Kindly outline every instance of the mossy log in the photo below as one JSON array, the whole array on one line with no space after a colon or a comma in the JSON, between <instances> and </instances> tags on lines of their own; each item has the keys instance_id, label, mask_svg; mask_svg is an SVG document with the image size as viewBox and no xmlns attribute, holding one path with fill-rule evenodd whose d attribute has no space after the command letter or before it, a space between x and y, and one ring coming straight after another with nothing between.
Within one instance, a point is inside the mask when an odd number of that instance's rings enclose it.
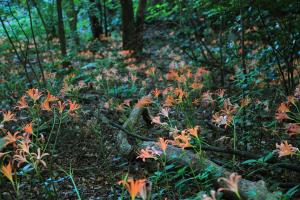
<instances>
[{"instance_id":1,"label":"mossy log","mask_svg":"<svg viewBox=\"0 0 300 200\"><path fill-rule=\"evenodd\" d=\"M192 151L188 150L183 150L174 146L168 145L166 152L166 157L167 161L173 162L174 160L178 163L192 167L194 169L202 170L213 167L215 169L215 173L222 177L229 177L232 172L230 172L223 167L218 165L206 158L200 157ZM238 184L239 193L243 199L260 200L274 200L278 199L275 194L271 193L267 188L265 183L263 180L255 182L244 179L241 179ZM129 143L127 135L124 131L120 130L117 135L117 143L120 154L124 156L127 156L133 152L133 150L137 150L142 149L149 146L154 148L159 149L156 142L150 141L145 141L139 144L138 143L134 145ZM135 127L142 118L147 121L150 115L148 110L144 108L134 108L131 113L129 117L123 125L123 129L131 130ZM226 185L222 185L225 183L220 183L216 181L216 184L220 187L226 187Z\"/></svg>"}]
</instances>

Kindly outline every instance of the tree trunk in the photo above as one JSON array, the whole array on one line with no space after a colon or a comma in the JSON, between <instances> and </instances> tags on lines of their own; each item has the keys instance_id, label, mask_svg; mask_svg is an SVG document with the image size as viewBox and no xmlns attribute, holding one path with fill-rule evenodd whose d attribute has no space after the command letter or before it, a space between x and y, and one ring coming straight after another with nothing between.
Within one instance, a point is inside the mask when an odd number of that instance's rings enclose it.
<instances>
[{"instance_id":1,"label":"tree trunk","mask_svg":"<svg viewBox=\"0 0 300 200\"><path fill-rule=\"evenodd\" d=\"M31 13L31 9L29 3L29 2L30 1L26 0L26 3L29 15L30 23L30 28L32 36L32 38L33 40L36 53L37 59L38 64L42 78L42 80L45 87L46 85L46 80L44 75L44 71L40 57L40 56L37 44L35 37L35 34L33 28L33 22Z\"/></svg>"},{"instance_id":2,"label":"tree trunk","mask_svg":"<svg viewBox=\"0 0 300 200\"><path fill-rule=\"evenodd\" d=\"M68 7L67 12L66 12L69 19L68 20L71 32L72 38L76 48L78 48L80 45L80 39L77 31L77 27L78 15L79 10L77 10L75 9L75 5L74 0L70 0L70 3Z\"/></svg>"},{"instance_id":3,"label":"tree trunk","mask_svg":"<svg viewBox=\"0 0 300 200\"><path fill-rule=\"evenodd\" d=\"M103 11L104 15L104 27L105 35L107 38L108 34L108 26L107 17L107 13L106 0L103 0L103 9L104 13Z\"/></svg>"},{"instance_id":4,"label":"tree trunk","mask_svg":"<svg viewBox=\"0 0 300 200\"><path fill-rule=\"evenodd\" d=\"M145 11L147 3L147 0L139 0L139 2L136 17L136 48L136 52L142 52L143 46L143 32Z\"/></svg>"},{"instance_id":5,"label":"tree trunk","mask_svg":"<svg viewBox=\"0 0 300 200\"><path fill-rule=\"evenodd\" d=\"M59 36L58 35L56 24L56 20L52 20L55 18L55 4L54 2L56 1L52 1L52 2L48 4L47 12L49 13L49 16L46 16L46 22L48 26L49 30L49 38L52 39Z\"/></svg>"},{"instance_id":6,"label":"tree trunk","mask_svg":"<svg viewBox=\"0 0 300 200\"><path fill-rule=\"evenodd\" d=\"M135 41L136 43L135 36L135 27L134 16L133 5L132 0L119 0L121 1L122 15L122 35L123 49L126 50L135 50Z\"/></svg>"},{"instance_id":7,"label":"tree trunk","mask_svg":"<svg viewBox=\"0 0 300 200\"><path fill-rule=\"evenodd\" d=\"M62 56L65 57L67 55L66 46L66 42L64 26L62 11L62 0L58 0L56 1L57 5L58 22L58 32L60 44L60 48Z\"/></svg>"},{"instance_id":8,"label":"tree trunk","mask_svg":"<svg viewBox=\"0 0 300 200\"><path fill-rule=\"evenodd\" d=\"M99 15L99 19L100 27L103 29L102 27L103 27L103 25L104 13L103 15L104 11L103 9L105 4L104 2L103 5L101 4L100 0L97 0L96 2L96 6L99 12L98 11ZM102 33L103 31L102 29Z\"/></svg>"},{"instance_id":9,"label":"tree trunk","mask_svg":"<svg viewBox=\"0 0 300 200\"><path fill-rule=\"evenodd\" d=\"M32 2L37 11L39 18L40 16L41 21L46 33L47 37L47 39L50 34L50 30L46 23L44 18L38 5L36 1L37 0L32 0Z\"/></svg>"},{"instance_id":10,"label":"tree trunk","mask_svg":"<svg viewBox=\"0 0 300 200\"><path fill-rule=\"evenodd\" d=\"M99 39L100 35L103 34L103 30L98 17L96 13L98 12L95 9L96 4L95 0L90 0L90 5L88 10L88 14L90 22L92 34L93 35L93 39Z\"/></svg>"}]
</instances>

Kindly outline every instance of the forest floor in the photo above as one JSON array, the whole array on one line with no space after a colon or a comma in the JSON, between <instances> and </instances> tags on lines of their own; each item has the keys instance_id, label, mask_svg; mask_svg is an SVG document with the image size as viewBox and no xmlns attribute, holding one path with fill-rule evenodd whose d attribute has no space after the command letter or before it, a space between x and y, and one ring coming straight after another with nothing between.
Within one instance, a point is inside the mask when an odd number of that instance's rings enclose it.
<instances>
[{"instance_id":1,"label":"forest floor","mask_svg":"<svg viewBox=\"0 0 300 200\"><path fill-rule=\"evenodd\" d=\"M111 40L93 44L72 59L72 67L67 78L72 77L72 89L70 84L68 90L73 92L65 93L65 97L77 99L81 107L80 115L62 126L55 152L49 160L50 169L43 172L45 178L51 170L50 178L46 181L35 185L31 188L32 184L24 184L22 191L27 199L46 199L44 191L46 185L50 185L56 199L77 199L73 184L68 176L60 171L61 167L67 171L71 169L73 173L75 182L82 199L118 199L123 190L117 183L126 173L138 177L147 177L151 175L153 169L148 162L120 157L117 150L116 135L119 130L102 121L101 115L116 123L122 125L128 117L134 105L139 99L159 87L161 91L170 86L176 87L178 83L173 83L159 78L166 75L173 66L187 66L190 62L189 58L176 46L172 46L173 42L169 40L174 30L158 26L145 31L145 53L140 63L136 64L134 58L130 58L129 55L121 56L121 41ZM170 113L177 128L181 130L190 125L201 125L201 134L207 143L220 147L232 147L232 141L228 132L223 129L206 122L211 120L210 112L213 108L196 105L190 109L184 110L191 115L185 115L176 109ZM240 164L233 166L226 160L232 160L232 155L227 155L207 152L206 156L217 163L228 167L249 179L254 181L271 177L275 182L272 189L277 189L276 182L287 175L280 176L259 167L250 168ZM155 138L160 136L169 137L169 133L156 126L150 128L141 123L136 129L140 135ZM274 136L261 138L261 145L250 144L252 152L267 152L273 150L275 142ZM161 199L179 199L183 196L190 194L198 188L194 186L178 194L176 188L166 187L166 192L162 194ZM297 176L291 176L292 172L285 171L289 174L290 180L285 184L297 182ZM160 106L152 106L151 114L159 112ZM264 150L261 150L262 144L267 140L274 141L263 146ZM164 103L160 98L156 103L159 105ZM60 71L56 69L53 71L59 75ZM194 97L201 96L197 92ZM24 181L31 182L30 178ZM95 53L91 51L98 49ZM226 92L231 93L230 89ZM244 148L247 152L249 149Z\"/></svg>"}]
</instances>

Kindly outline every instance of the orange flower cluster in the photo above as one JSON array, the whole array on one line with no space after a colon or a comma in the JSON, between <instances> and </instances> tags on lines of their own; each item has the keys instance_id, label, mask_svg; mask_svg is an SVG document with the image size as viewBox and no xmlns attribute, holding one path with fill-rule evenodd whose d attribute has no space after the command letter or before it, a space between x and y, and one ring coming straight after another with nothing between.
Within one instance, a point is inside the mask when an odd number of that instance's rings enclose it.
<instances>
[{"instance_id":1,"label":"orange flower cluster","mask_svg":"<svg viewBox=\"0 0 300 200\"><path fill-rule=\"evenodd\" d=\"M10 182L13 182L12 170L12 166L10 161L6 166L4 164L2 167L1 171L4 176L8 179L9 179Z\"/></svg>"},{"instance_id":2,"label":"orange flower cluster","mask_svg":"<svg viewBox=\"0 0 300 200\"><path fill-rule=\"evenodd\" d=\"M145 96L143 97L137 102L135 106L136 108L140 108L150 105L152 103L152 99L151 96Z\"/></svg>"},{"instance_id":3,"label":"orange flower cluster","mask_svg":"<svg viewBox=\"0 0 300 200\"><path fill-rule=\"evenodd\" d=\"M223 106L223 107L220 111L213 114L212 118L212 122L218 125L219 126L225 126L225 128L231 124L233 119L233 117L238 107L238 105L232 105L232 102L231 104L230 99L225 99Z\"/></svg>"},{"instance_id":4,"label":"orange flower cluster","mask_svg":"<svg viewBox=\"0 0 300 200\"><path fill-rule=\"evenodd\" d=\"M290 111L287 103L281 103L279 107L278 106L277 111L275 115L276 120L281 121L286 120L284 119L289 119L288 115L286 115L288 114L286 113Z\"/></svg>"},{"instance_id":5,"label":"orange flower cluster","mask_svg":"<svg viewBox=\"0 0 300 200\"><path fill-rule=\"evenodd\" d=\"M218 182L222 181L225 182L226 186L225 188L220 188L219 187L218 192L225 191L230 191L236 194L239 199L240 199L240 196L238 187L238 183L242 177L236 173L232 173L229 177L228 179L223 177L219 178L218 181Z\"/></svg>"},{"instance_id":6,"label":"orange flower cluster","mask_svg":"<svg viewBox=\"0 0 300 200\"><path fill-rule=\"evenodd\" d=\"M0 124L4 124L2 123L10 121L15 121L16 120L15 115L16 114L14 114L10 111L2 111L3 115L3 119Z\"/></svg>"},{"instance_id":7,"label":"orange flower cluster","mask_svg":"<svg viewBox=\"0 0 300 200\"><path fill-rule=\"evenodd\" d=\"M286 133L290 136L292 136L300 134L300 129L299 120L294 116L299 114L299 112L296 101L297 100L299 99L300 89L299 85L298 85L295 91L294 96L288 96L286 102L282 102L278 107L275 114L275 118L280 122L281 122L288 119L291 122L285 126L286 130ZM294 147L286 141L279 143L278 145L276 142L276 148L275 152L277 152L279 156L280 157L292 155L296 154L299 150L298 148ZM296 106L297 113L294 112L292 108Z\"/></svg>"},{"instance_id":8,"label":"orange flower cluster","mask_svg":"<svg viewBox=\"0 0 300 200\"><path fill-rule=\"evenodd\" d=\"M146 147L145 149L141 149L138 156L136 157L142 159L144 163L146 161L144 160L151 158L155 160L157 160L157 156L160 155L161 155L162 152L157 150L153 147Z\"/></svg>"},{"instance_id":9,"label":"orange flower cluster","mask_svg":"<svg viewBox=\"0 0 300 200\"><path fill-rule=\"evenodd\" d=\"M156 89L153 90L152 93L157 99L161 93L161 91L160 90L156 88Z\"/></svg>"},{"instance_id":10,"label":"orange flower cluster","mask_svg":"<svg viewBox=\"0 0 300 200\"><path fill-rule=\"evenodd\" d=\"M286 141L282 142L284 143L278 144L276 142L276 148L277 148L276 152L278 152L279 156L280 157L292 155L299 151L299 149L294 147Z\"/></svg>"},{"instance_id":11,"label":"orange flower cluster","mask_svg":"<svg viewBox=\"0 0 300 200\"><path fill-rule=\"evenodd\" d=\"M57 108L60 114L64 111L66 104L61 102L58 98L53 95L48 91L48 94L40 104L40 106L41 110L46 111L52 112L53 110L53 108ZM34 104L42 97L42 93L37 89L32 88L34 89L29 89L26 93L30 99L31 98L34 102ZM19 110L27 108L29 108L29 105L26 99L27 96L25 95L21 97L21 98L17 103L16 108L20 109ZM69 109L68 112L70 115L74 115L76 110L77 111L80 107L81 106L74 101L73 103L71 100L68 100ZM57 103L53 106L50 104L53 103L55 102Z\"/></svg>"},{"instance_id":12,"label":"orange flower cluster","mask_svg":"<svg viewBox=\"0 0 300 200\"><path fill-rule=\"evenodd\" d=\"M138 196L140 196L144 199L146 199L147 194L146 187L146 179L143 179L135 180L131 178L130 177L127 181L123 180L122 180L118 182L119 186L121 184L125 186L129 193L131 197L131 200L136 200L134 199Z\"/></svg>"},{"instance_id":13,"label":"orange flower cluster","mask_svg":"<svg viewBox=\"0 0 300 200\"><path fill-rule=\"evenodd\" d=\"M39 165L46 167L46 162L42 159L50 154L44 152L38 147L36 152L31 152L31 147L33 147L32 135L36 136L34 130L34 124L35 123L31 122L23 126L22 130L12 133L6 130L6 134L3 138L4 142L4 148L10 145L14 146L13 147L14 151L10 152L0 152L0 156L7 154L11 154L11 158L12 162L7 165L2 167L2 172L5 177L7 177L10 181L14 181L11 177L12 169L15 162L17 167L19 167L25 163L30 163L36 167ZM26 92L17 103L16 108L20 110L30 108L34 109L38 111L52 111L56 108L62 114L65 108L66 104L60 101L57 97L53 96L50 92L43 98L43 94L37 89L33 88L26 91ZM68 100L67 104L69 107L67 113L74 116L75 112L81 107L75 101ZM16 121L16 115L9 111L3 111L3 119L0 124L10 121Z\"/></svg>"}]
</instances>

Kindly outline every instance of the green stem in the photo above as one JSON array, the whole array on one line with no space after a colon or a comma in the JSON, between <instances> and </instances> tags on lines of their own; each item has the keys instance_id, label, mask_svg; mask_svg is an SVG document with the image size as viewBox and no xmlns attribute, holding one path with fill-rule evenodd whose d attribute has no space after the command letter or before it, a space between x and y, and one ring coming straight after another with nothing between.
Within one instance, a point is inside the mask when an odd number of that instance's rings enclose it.
<instances>
[{"instance_id":1,"label":"green stem","mask_svg":"<svg viewBox=\"0 0 300 200\"><path fill-rule=\"evenodd\" d=\"M51 135L52 136L56 121L56 116L55 112L53 112L54 114L52 127L50 132L48 140L45 147L44 147L43 152L43 154L46 150L51 139Z\"/></svg>"},{"instance_id":2,"label":"green stem","mask_svg":"<svg viewBox=\"0 0 300 200\"><path fill-rule=\"evenodd\" d=\"M55 138L55 142L52 149L52 153L53 155L57 142L58 136L60 132L61 125L63 116L63 114L61 114L59 121L59 125L57 130Z\"/></svg>"}]
</instances>

